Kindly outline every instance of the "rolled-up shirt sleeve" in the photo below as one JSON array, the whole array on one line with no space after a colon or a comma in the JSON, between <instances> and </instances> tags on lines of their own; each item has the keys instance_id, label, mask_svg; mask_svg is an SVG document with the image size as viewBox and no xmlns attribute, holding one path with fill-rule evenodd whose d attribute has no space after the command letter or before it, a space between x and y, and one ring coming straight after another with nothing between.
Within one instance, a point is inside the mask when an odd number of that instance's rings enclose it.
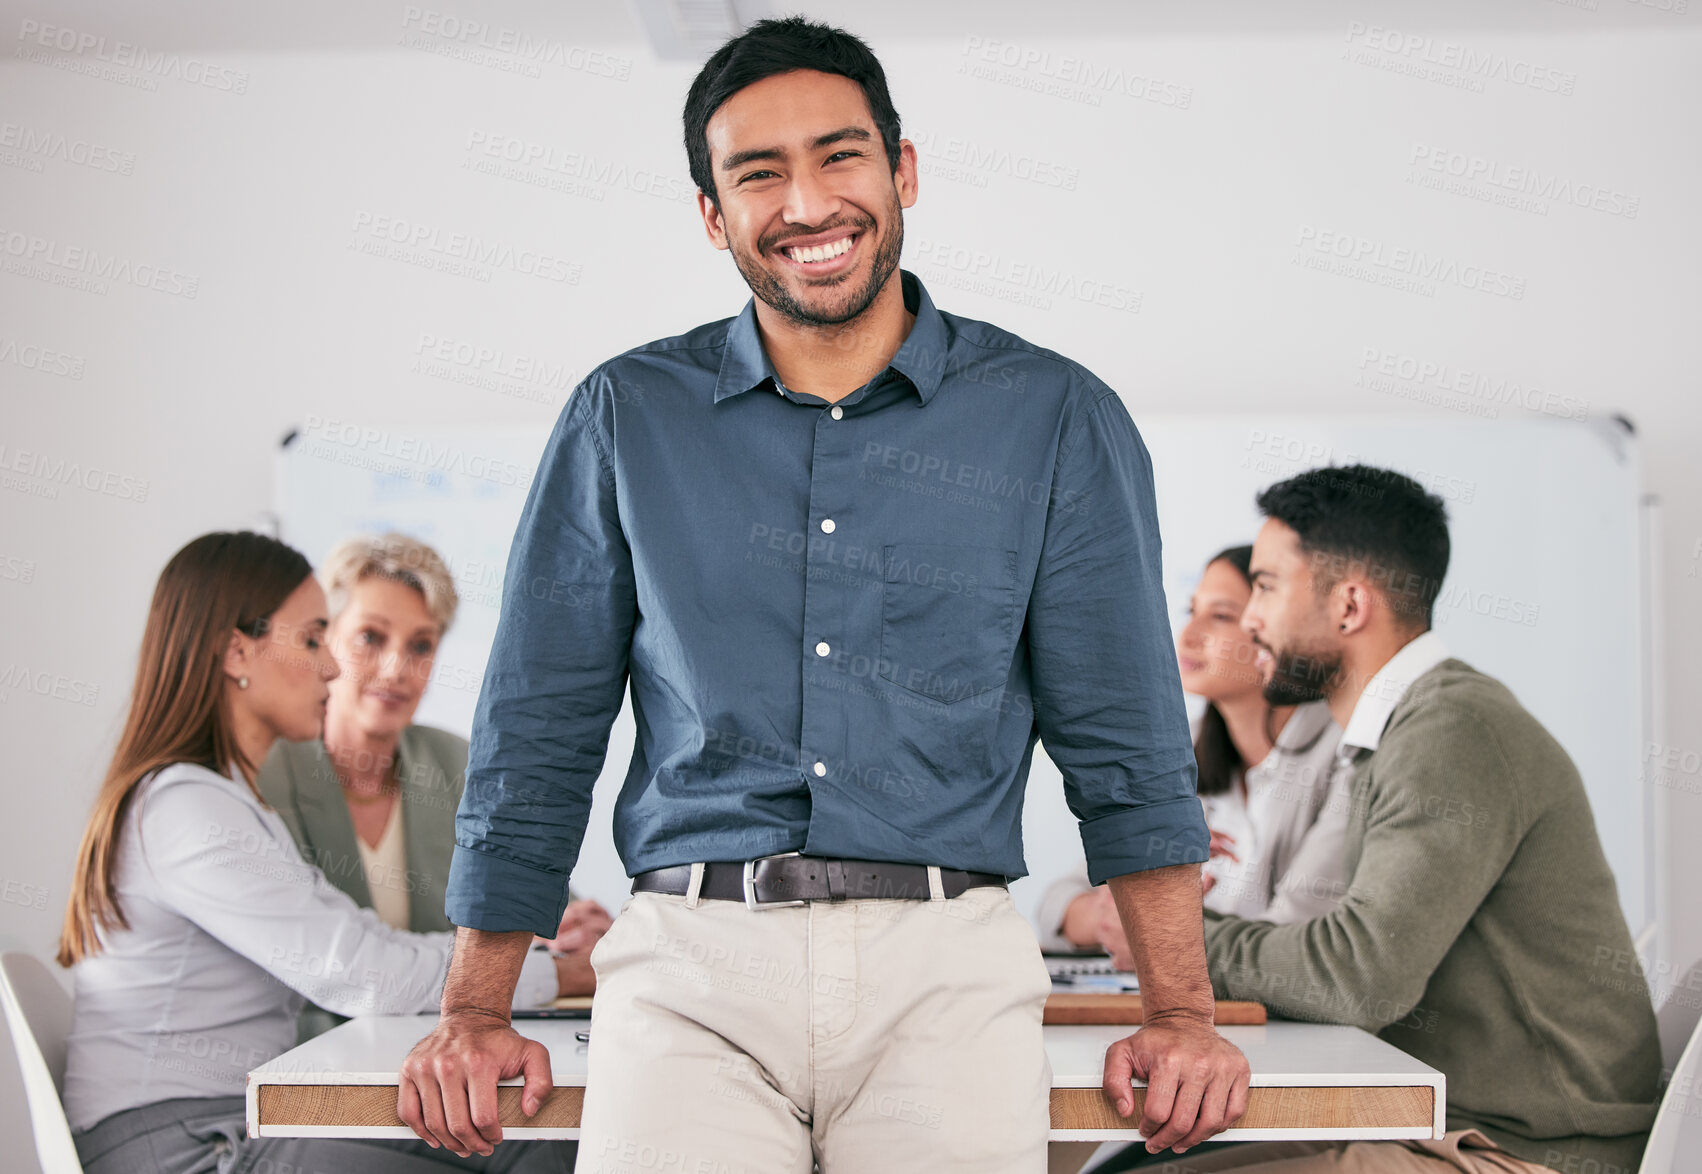
<instances>
[{"instance_id":1,"label":"rolled-up shirt sleeve","mask_svg":"<svg viewBox=\"0 0 1702 1174\"><path fill-rule=\"evenodd\" d=\"M1196 795L1196 771L1162 583L1160 542L1150 457L1121 398L1106 389L1073 429L1060 451L1048 512L1046 531L1027 619L1036 726L1046 752L1062 773L1067 802L1078 819L1091 883L1134 872L1208 860L1209 836Z\"/></svg>"},{"instance_id":2,"label":"rolled-up shirt sleeve","mask_svg":"<svg viewBox=\"0 0 1702 1174\"><path fill-rule=\"evenodd\" d=\"M618 516L612 449L611 396L600 373L595 372L573 392L544 451L516 531L503 586L501 614L475 713L465 787L457 813L456 842L446 889L446 914L455 925L490 931L528 930L553 938L568 900L568 880L582 844L595 782L605 759L609 734L625 689L636 606L632 559Z\"/></svg>"}]
</instances>

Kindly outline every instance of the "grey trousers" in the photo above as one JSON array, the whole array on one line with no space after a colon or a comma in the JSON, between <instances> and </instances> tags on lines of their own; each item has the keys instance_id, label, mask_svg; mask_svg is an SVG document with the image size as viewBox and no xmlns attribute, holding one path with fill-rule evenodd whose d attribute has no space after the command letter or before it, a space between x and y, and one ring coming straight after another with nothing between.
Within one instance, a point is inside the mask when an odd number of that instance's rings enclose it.
<instances>
[{"instance_id":1,"label":"grey trousers","mask_svg":"<svg viewBox=\"0 0 1702 1174\"><path fill-rule=\"evenodd\" d=\"M452 1171L478 1171L487 1174L571 1174L577 1149L574 1142L506 1141L496 1146L492 1156L461 1159L446 1150L430 1148L425 1142L323 1138L246 1138L245 1103L242 1097L172 1099L116 1113L73 1137L85 1174L369 1174L448 1174Z\"/></svg>"}]
</instances>

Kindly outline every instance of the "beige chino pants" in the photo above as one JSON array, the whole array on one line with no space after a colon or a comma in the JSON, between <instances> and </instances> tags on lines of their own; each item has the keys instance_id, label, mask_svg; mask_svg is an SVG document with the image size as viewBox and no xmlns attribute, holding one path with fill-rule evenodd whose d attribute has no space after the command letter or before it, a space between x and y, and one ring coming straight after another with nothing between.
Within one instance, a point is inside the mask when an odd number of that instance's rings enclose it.
<instances>
[{"instance_id":1,"label":"beige chino pants","mask_svg":"<svg viewBox=\"0 0 1702 1174\"><path fill-rule=\"evenodd\" d=\"M597 981L576 1174L809 1174L815 1162L823 1173L1042 1174L1046 1168L1051 1074L1044 1049L1040 1016L1051 984L1034 936L1003 888L975 888L952 900L855 900L751 911L738 902L635 893L591 955Z\"/></svg>"}]
</instances>

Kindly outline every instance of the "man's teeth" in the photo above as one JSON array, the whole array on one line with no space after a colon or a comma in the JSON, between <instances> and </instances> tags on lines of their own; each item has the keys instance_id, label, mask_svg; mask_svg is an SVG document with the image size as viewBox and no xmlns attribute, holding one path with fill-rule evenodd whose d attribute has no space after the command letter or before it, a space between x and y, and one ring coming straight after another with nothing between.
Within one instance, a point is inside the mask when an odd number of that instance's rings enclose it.
<instances>
[{"instance_id":1,"label":"man's teeth","mask_svg":"<svg viewBox=\"0 0 1702 1174\"><path fill-rule=\"evenodd\" d=\"M824 245L799 248L788 248L786 251L791 258L800 262L813 262L831 259L848 251L851 248L853 237L846 237Z\"/></svg>"}]
</instances>

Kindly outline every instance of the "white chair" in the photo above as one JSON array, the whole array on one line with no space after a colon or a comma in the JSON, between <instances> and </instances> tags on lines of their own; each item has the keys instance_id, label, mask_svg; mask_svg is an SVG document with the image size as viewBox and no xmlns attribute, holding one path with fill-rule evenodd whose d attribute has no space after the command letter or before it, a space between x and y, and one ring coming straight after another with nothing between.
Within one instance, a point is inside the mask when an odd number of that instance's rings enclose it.
<instances>
[{"instance_id":1,"label":"white chair","mask_svg":"<svg viewBox=\"0 0 1702 1174\"><path fill-rule=\"evenodd\" d=\"M1702 962L1698 962L1674 988L1657 1015L1663 1050L1663 1065L1671 1074L1654 1122L1639 1174L1689 1174L1702 1152L1702 992Z\"/></svg>"},{"instance_id":2,"label":"white chair","mask_svg":"<svg viewBox=\"0 0 1702 1174\"><path fill-rule=\"evenodd\" d=\"M60 1097L66 1059L66 1041L71 1025L71 1000L40 961L25 953L0 954L0 1000L23 1081L41 1174L83 1174Z\"/></svg>"}]
</instances>

